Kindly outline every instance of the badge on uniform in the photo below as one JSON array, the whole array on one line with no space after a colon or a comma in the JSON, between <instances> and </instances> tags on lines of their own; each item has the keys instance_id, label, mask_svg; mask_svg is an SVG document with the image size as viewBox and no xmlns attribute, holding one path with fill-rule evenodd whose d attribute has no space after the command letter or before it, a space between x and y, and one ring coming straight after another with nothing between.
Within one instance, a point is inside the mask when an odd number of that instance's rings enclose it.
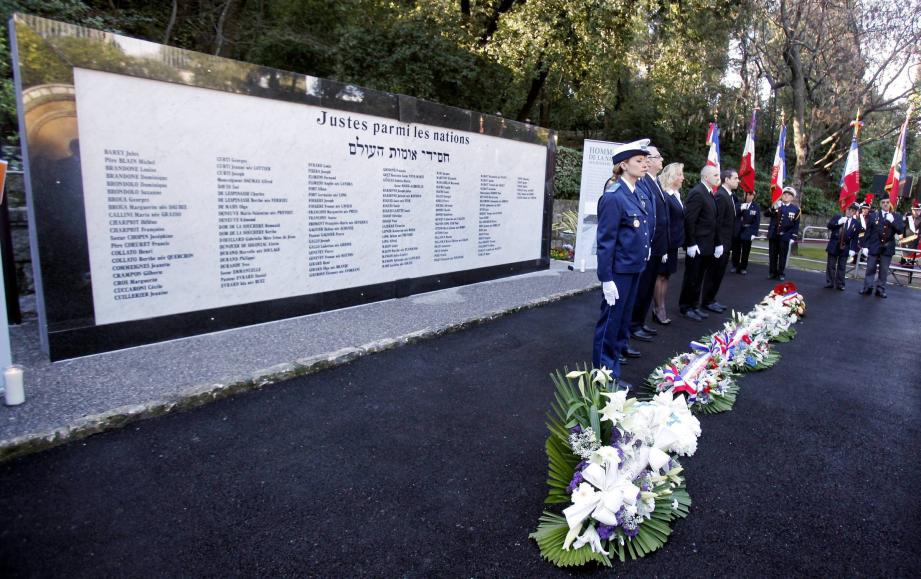
<instances>
[{"instance_id":1,"label":"badge on uniform","mask_svg":"<svg viewBox=\"0 0 921 579\"><path fill-rule=\"evenodd\" d=\"M639 220L637 219L635 219L633 223L634 228L639 228L640 224Z\"/></svg>"}]
</instances>

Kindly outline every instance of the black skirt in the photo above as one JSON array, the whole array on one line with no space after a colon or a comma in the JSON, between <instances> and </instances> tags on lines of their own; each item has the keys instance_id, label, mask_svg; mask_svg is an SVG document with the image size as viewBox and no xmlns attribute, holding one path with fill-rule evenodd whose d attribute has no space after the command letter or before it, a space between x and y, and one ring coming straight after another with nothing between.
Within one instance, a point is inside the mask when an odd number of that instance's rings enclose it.
<instances>
[{"instance_id":1,"label":"black skirt","mask_svg":"<svg viewBox=\"0 0 921 579\"><path fill-rule=\"evenodd\" d=\"M668 249L668 258L665 264L660 262L657 265L657 274L668 278L669 276L677 271L678 247Z\"/></svg>"}]
</instances>

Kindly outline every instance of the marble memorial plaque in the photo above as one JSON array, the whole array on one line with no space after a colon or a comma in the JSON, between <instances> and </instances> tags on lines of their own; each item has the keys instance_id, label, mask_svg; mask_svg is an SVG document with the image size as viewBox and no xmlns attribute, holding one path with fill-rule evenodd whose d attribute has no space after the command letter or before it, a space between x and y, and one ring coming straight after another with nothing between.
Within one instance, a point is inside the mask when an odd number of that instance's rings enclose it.
<instances>
[{"instance_id":1,"label":"marble memorial plaque","mask_svg":"<svg viewBox=\"0 0 921 579\"><path fill-rule=\"evenodd\" d=\"M19 14L11 22L21 126L28 137L24 150L41 323L50 355L55 359L264 321L546 268L555 136L544 129L419 100L241 63ZM38 52L62 61L58 71L39 70Z\"/></svg>"}]
</instances>

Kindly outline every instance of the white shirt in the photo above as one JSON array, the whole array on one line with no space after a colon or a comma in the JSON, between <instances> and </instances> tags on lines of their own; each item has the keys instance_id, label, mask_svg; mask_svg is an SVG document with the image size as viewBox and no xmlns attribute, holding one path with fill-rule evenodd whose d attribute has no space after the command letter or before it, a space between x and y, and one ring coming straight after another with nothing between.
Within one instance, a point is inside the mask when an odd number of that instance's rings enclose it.
<instances>
[{"instance_id":1,"label":"white shirt","mask_svg":"<svg viewBox=\"0 0 921 579\"><path fill-rule=\"evenodd\" d=\"M683 204L680 197L678 190L667 190L666 193L667 193L675 198L679 205L679 206L683 208Z\"/></svg>"}]
</instances>

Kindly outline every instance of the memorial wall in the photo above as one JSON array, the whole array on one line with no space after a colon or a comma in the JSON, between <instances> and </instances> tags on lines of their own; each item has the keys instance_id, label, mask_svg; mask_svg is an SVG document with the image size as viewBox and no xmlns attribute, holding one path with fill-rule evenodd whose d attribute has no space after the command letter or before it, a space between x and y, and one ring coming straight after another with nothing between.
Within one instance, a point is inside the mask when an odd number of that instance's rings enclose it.
<instances>
[{"instance_id":1,"label":"memorial wall","mask_svg":"<svg viewBox=\"0 0 921 579\"><path fill-rule=\"evenodd\" d=\"M406 97L224 59L19 14L10 22L24 149L40 323L47 352L57 359L266 321L547 268L555 136L545 129Z\"/></svg>"}]
</instances>

